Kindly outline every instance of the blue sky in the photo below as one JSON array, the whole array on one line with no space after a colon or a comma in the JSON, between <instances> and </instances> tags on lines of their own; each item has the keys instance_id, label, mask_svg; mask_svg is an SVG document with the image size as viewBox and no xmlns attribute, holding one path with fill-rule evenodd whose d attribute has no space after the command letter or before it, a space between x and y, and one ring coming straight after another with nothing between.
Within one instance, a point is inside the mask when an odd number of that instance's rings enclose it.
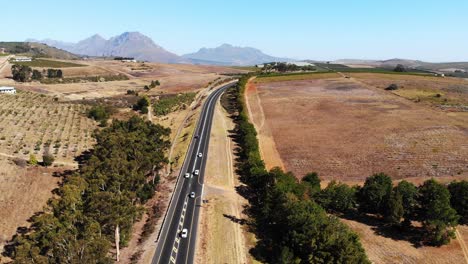
<instances>
[{"instance_id":1,"label":"blue sky","mask_svg":"<svg viewBox=\"0 0 468 264\"><path fill-rule=\"evenodd\" d=\"M170 51L180 54L193 52L202 47L214 47L226 42L238 46L249 46L258 48L270 55L295 58L329 60L344 58L376 59L407 58L431 61L468 61L468 0L448 0L444 1L398 0L389 1L369 0L332 0L322 1L308 0L271 1L259 0L192 0L188 1L174 0L167 1L153 0L82 0L78 1L50 0L22 0L20 6L14 1L2 1L2 28L0 32L0 41L23 40L30 38L49 38L67 41L77 41L98 33L107 38L128 31L138 31L150 37L157 43Z\"/></svg>"}]
</instances>

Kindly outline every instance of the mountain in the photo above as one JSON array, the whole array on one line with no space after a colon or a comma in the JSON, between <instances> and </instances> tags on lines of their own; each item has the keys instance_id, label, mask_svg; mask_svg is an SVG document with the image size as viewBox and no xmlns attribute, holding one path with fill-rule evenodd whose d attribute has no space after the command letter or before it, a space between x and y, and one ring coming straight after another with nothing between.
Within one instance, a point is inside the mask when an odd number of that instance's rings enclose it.
<instances>
[{"instance_id":1,"label":"mountain","mask_svg":"<svg viewBox=\"0 0 468 264\"><path fill-rule=\"evenodd\" d=\"M138 32L126 32L118 36L113 37L107 40L97 34L94 35L77 43L67 43L48 39L40 41L38 41L50 45L56 45L57 48L62 48L72 53L89 56L110 56L133 57L138 60L165 63L182 63L187 61L175 54L167 51L160 46L154 43L152 39Z\"/></svg>"},{"instance_id":2,"label":"mountain","mask_svg":"<svg viewBox=\"0 0 468 264\"><path fill-rule=\"evenodd\" d=\"M181 57L192 60L194 63L209 64L214 64L235 66L239 66L254 65L268 62L283 61L291 61L291 59L274 57L269 55L264 54L263 52L257 49L249 47L236 47L228 44L224 44L216 48L201 48L198 52L184 55Z\"/></svg>"},{"instance_id":3,"label":"mountain","mask_svg":"<svg viewBox=\"0 0 468 264\"><path fill-rule=\"evenodd\" d=\"M0 48L4 48L7 53L16 54L20 54L30 56L43 57L59 59L65 59L69 60L74 59L78 59L78 56L67 51L50 46L45 44L33 42L0 42Z\"/></svg>"},{"instance_id":4,"label":"mountain","mask_svg":"<svg viewBox=\"0 0 468 264\"><path fill-rule=\"evenodd\" d=\"M71 47L71 51L77 54L80 54L90 56L101 56L105 53L106 49L107 40L97 34L94 35L75 44Z\"/></svg>"}]
</instances>

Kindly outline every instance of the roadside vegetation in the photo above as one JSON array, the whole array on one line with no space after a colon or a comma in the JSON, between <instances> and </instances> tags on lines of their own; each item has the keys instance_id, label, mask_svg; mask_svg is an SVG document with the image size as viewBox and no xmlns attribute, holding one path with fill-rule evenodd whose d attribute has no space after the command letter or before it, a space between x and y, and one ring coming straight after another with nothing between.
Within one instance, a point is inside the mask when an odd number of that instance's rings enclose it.
<instances>
[{"instance_id":1,"label":"roadside vegetation","mask_svg":"<svg viewBox=\"0 0 468 264\"><path fill-rule=\"evenodd\" d=\"M255 128L249 121L246 111L243 93L250 74L240 80L235 98L238 115L235 116L237 140L240 147L238 168L241 179L247 186L242 192L248 200L250 205L248 211L251 218L251 226L259 240L253 253L256 258L262 261L270 263L370 263L359 240L358 236L342 223L336 217L327 215L326 211L309 195L313 190L310 183L306 181L300 182L290 173L286 173L277 168L267 171L261 158Z\"/></svg>"},{"instance_id":2,"label":"roadside vegetation","mask_svg":"<svg viewBox=\"0 0 468 264\"><path fill-rule=\"evenodd\" d=\"M31 227L17 234L7 247L5 254L12 258L14 263L112 263L110 250L115 247L115 256L118 261L120 246L124 246L128 243L133 225L142 215L144 203L153 196L159 179L158 172L168 161L164 154L170 144L168 138L170 130L143 120L137 117L133 117L126 121L114 120L111 126L96 133L95 137L97 142L93 151L85 157L80 169L65 177L62 185L56 192L57 196L49 200L48 205L43 212L35 214L31 219Z\"/></svg>"}]
</instances>

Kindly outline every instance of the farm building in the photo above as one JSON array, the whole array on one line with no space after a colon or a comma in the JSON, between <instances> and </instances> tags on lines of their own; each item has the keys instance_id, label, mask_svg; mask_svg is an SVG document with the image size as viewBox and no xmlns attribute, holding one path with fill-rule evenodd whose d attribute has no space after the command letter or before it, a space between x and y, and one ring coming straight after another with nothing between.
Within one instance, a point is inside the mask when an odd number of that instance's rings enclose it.
<instances>
[{"instance_id":1,"label":"farm building","mask_svg":"<svg viewBox=\"0 0 468 264\"><path fill-rule=\"evenodd\" d=\"M13 87L0 86L0 93L9 94L16 94L16 89Z\"/></svg>"},{"instance_id":2,"label":"farm building","mask_svg":"<svg viewBox=\"0 0 468 264\"><path fill-rule=\"evenodd\" d=\"M28 57L16 57L12 60L15 62L31 62L32 60L32 58Z\"/></svg>"}]
</instances>

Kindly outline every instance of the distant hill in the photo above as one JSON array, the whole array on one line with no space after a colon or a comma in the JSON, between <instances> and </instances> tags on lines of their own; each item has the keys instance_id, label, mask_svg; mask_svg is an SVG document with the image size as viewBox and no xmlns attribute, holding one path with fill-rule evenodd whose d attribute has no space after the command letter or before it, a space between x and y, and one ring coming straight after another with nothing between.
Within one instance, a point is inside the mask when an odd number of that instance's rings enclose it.
<instances>
[{"instance_id":1,"label":"distant hill","mask_svg":"<svg viewBox=\"0 0 468 264\"><path fill-rule=\"evenodd\" d=\"M165 63L176 63L189 62L177 55L166 50L160 46L154 43L152 39L138 32L126 32L122 34L111 38L107 40L97 34L76 43L67 43L48 39L40 41L40 42L58 47L77 54L91 56L110 56L133 57L138 60Z\"/></svg>"},{"instance_id":2,"label":"distant hill","mask_svg":"<svg viewBox=\"0 0 468 264\"><path fill-rule=\"evenodd\" d=\"M352 65L367 65L376 67L387 68L394 68L396 65L401 64L409 68L424 70L440 71L449 70L461 69L462 70L468 71L468 62L452 62L434 63L417 60L402 59L394 58L396 59L382 60L370 60L348 59L343 59L334 61L332 62L337 64Z\"/></svg>"},{"instance_id":3,"label":"distant hill","mask_svg":"<svg viewBox=\"0 0 468 264\"><path fill-rule=\"evenodd\" d=\"M71 60L72 59L77 59L80 57L76 55L64 50L49 46L45 44L32 42L0 42L0 48L4 48L7 53L14 54L19 54L36 57L45 57L50 58Z\"/></svg>"},{"instance_id":4,"label":"distant hill","mask_svg":"<svg viewBox=\"0 0 468 264\"><path fill-rule=\"evenodd\" d=\"M224 44L216 48L203 48L198 51L194 53L188 54L181 56L184 58L189 59L195 62L204 62L207 64L230 65L231 66L241 66L252 65L270 62L283 61L291 61L291 59L274 57L263 53L263 52L257 49L249 47L236 47L228 44Z\"/></svg>"}]
</instances>

